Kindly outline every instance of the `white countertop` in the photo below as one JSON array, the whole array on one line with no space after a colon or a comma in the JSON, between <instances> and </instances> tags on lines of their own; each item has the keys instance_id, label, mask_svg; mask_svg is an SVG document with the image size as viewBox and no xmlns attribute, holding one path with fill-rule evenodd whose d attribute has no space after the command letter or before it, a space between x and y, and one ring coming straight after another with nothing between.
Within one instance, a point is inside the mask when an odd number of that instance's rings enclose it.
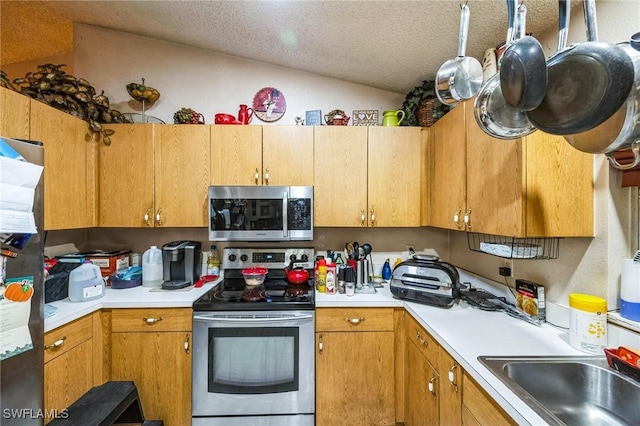
<instances>
[{"instance_id":1,"label":"white countertop","mask_svg":"<svg viewBox=\"0 0 640 426\"><path fill-rule=\"evenodd\" d=\"M462 301L455 304L450 308L444 308L399 300L393 298L387 284L375 294L360 294L350 297L341 294L331 295L316 293L316 308L350 306L373 307L393 307L402 306L425 327L448 353L454 357L465 371L475 379L518 424L527 425L542 425L547 423L517 396L511 391L478 360L478 356L567 355L589 355L570 347L567 332L548 324L538 326L513 318L502 312L489 312L474 308Z\"/></svg>"},{"instance_id":2,"label":"white countertop","mask_svg":"<svg viewBox=\"0 0 640 426\"><path fill-rule=\"evenodd\" d=\"M488 312L473 308L463 301L450 308L443 308L395 299L390 293L389 285L385 284L375 295L358 293L351 297L341 294L330 295L316 292L316 307L403 307L425 327L432 335L460 364L497 402L518 424L529 425L546 424L539 416L477 360L478 356L495 355L586 355L568 345L568 333L546 323L539 327L511 317L501 312ZM90 302L74 303L66 299L50 303L57 308L56 314L45 319L45 333L78 318L103 308L146 308L191 307L194 301L222 280L220 278L199 288L191 288L187 291L152 291L147 287L137 287L130 289L115 290L108 288L104 297Z\"/></svg>"},{"instance_id":3,"label":"white countertop","mask_svg":"<svg viewBox=\"0 0 640 426\"><path fill-rule=\"evenodd\" d=\"M183 289L177 290L163 290L156 288L139 286L127 289L113 289L108 286L102 298L91 301L74 303L67 298L47 304L58 309L51 317L45 318L43 331L47 332L83 316L104 308L167 308L184 307L191 308L194 301L220 282L223 278L219 277L216 281L207 282L200 288L191 287L187 290Z\"/></svg>"}]
</instances>

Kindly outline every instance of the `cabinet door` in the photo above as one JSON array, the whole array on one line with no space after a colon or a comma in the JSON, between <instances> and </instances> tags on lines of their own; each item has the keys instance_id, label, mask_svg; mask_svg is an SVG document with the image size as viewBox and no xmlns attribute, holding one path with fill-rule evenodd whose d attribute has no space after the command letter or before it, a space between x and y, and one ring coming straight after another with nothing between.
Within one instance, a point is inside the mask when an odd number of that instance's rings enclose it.
<instances>
[{"instance_id":1,"label":"cabinet door","mask_svg":"<svg viewBox=\"0 0 640 426\"><path fill-rule=\"evenodd\" d=\"M135 332L131 333L112 333L112 361L111 380L133 380L137 387L144 415L148 419L162 419L165 426L183 426L191 423L191 355L185 351L185 342L191 342L191 332Z\"/></svg>"},{"instance_id":2,"label":"cabinet door","mask_svg":"<svg viewBox=\"0 0 640 426\"><path fill-rule=\"evenodd\" d=\"M431 166L429 215L431 226L448 229L459 230L464 230L462 218L466 211L466 147L465 122L465 104L459 104L455 108L439 120L431 127L432 135ZM459 222L454 222L454 217L457 213Z\"/></svg>"},{"instance_id":3,"label":"cabinet door","mask_svg":"<svg viewBox=\"0 0 640 426\"><path fill-rule=\"evenodd\" d=\"M44 226L46 230L85 228L94 226L94 200L91 195L93 184L93 176L94 164L86 161L91 158L91 152L95 147L88 123L35 100L31 103L31 118L30 139L41 141L44 146L44 183L45 187Z\"/></svg>"},{"instance_id":4,"label":"cabinet door","mask_svg":"<svg viewBox=\"0 0 640 426\"><path fill-rule=\"evenodd\" d=\"M117 124L106 127L115 130L115 134L111 138L111 145L107 146L101 143L99 150L99 198L98 221L101 227L139 227L154 226L154 182L153 153L154 125L148 124ZM149 216L145 222L145 214Z\"/></svg>"},{"instance_id":5,"label":"cabinet door","mask_svg":"<svg viewBox=\"0 0 640 426\"><path fill-rule=\"evenodd\" d=\"M30 98L17 92L4 88L0 88L0 104L2 107L0 110L0 136L18 139L29 139L30 135Z\"/></svg>"},{"instance_id":6,"label":"cabinet door","mask_svg":"<svg viewBox=\"0 0 640 426\"><path fill-rule=\"evenodd\" d=\"M526 138L526 156L527 160L526 181L527 185L526 228L527 236L533 237L540 236L577 237L594 235L594 198L593 194L594 164L594 155L576 150L560 136L554 136L538 131Z\"/></svg>"},{"instance_id":7,"label":"cabinet door","mask_svg":"<svg viewBox=\"0 0 640 426\"><path fill-rule=\"evenodd\" d=\"M310 186L314 184L314 135L312 126L264 126L262 132L263 170L263 184L268 185L303 186Z\"/></svg>"},{"instance_id":8,"label":"cabinet door","mask_svg":"<svg viewBox=\"0 0 640 426\"><path fill-rule=\"evenodd\" d=\"M421 167L426 167L421 160L421 130L417 127L373 127L368 127L368 216L369 226L384 227L420 227L421 206L423 197L420 190Z\"/></svg>"},{"instance_id":9,"label":"cabinet door","mask_svg":"<svg viewBox=\"0 0 640 426\"><path fill-rule=\"evenodd\" d=\"M477 125L473 113L472 105L467 103L466 135L467 147L467 209L470 210L468 231L510 236L523 236L525 231L524 225L525 201L527 196L523 170L526 166L524 162L522 139L512 140L499 140L488 135Z\"/></svg>"},{"instance_id":10,"label":"cabinet door","mask_svg":"<svg viewBox=\"0 0 640 426\"><path fill-rule=\"evenodd\" d=\"M387 425L395 425L394 358L394 332L330 332L316 334L316 348L323 347L316 351L316 425L321 426L346 425L354 426Z\"/></svg>"},{"instance_id":11,"label":"cabinet door","mask_svg":"<svg viewBox=\"0 0 640 426\"><path fill-rule=\"evenodd\" d=\"M442 348L439 353L439 358L437 367L440 375L440 402L439 406L440 410L439 422L443 425L460 425L462 421L462 378L463 374L462 369L448 352Z\"/></svg>"},{"instance_id":12,"label":"cabinet door","mask_svg":"<svg viewBox=\"0 0 640 426\"><path fill-rule=\"evenodd\" d=\"M262 126L246 125L212 125L211 130L211 151L212 159L218 167L211 169L211 185L262 185L263 181L262 152Z\"/></svg>"},{"instance_id":13,"label":"cabinet door","mask_svg":"<svg viewBox=\"0 0 640 426\"><path fill-rule=\"evenodd\" d=\"M439 378L437 372L424 356L421 351L413 341L409 341L406 345L405 393L405 426L419 426L436 425L441 424L446 425L460 424L454 423L439 422L439 405L438 386ZM433 387L433 392L429 390L430 383Z\"/></svg>"},{"instance_id":14,"label":"cabinet door","mask_svg":"<svg viewBox=\"0 0 640 426\"><path fill-rule=\"evenodd\" d=\"M366 225L367 209L367 128L363 126L346 127L342 126L313 126L314 132L314 225L322 227L354 227Z\"/></svg>"},{"instance_id":15,"label":"cabinet door","mask_svg":"<svg viewBox=\"0 0 640 426\"><path fill-rule=\"evenodd\" d=\"M202 227L207 226L208 206L208 189L211 171L210 156L210 126L198 125L164 125L155 127L154 144L155 208L156 226L173 227Z\"/></svg>"},{"instance_id":16,"label":"cabinet door","mask_svg":"<svg viewBox=\"0 0 640 426\"><path fill-rule=\"evenodd\" d=\"M44 364L44 408L47 410L56 410L59 412L70 405L82 396L82 395L93 387L92 340L87 340L77 346L54 359Z\"/></svg>"}]
</instances>

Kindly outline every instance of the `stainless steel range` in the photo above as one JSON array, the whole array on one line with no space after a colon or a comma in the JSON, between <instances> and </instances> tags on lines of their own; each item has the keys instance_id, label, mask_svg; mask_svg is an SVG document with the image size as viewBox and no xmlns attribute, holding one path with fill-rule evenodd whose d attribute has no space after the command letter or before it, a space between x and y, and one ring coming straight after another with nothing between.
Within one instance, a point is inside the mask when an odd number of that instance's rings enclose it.
<instances>
[{"instance_id":1,"label":"stainless steel range","mask_svg":"<svg viewBox=\"0 0 640 426\"><path fill-rule=\"evenodd\" d=\"M313 278L314 250L309 248L284 249L227 248L223 252L224 281L193 303L193 361L192 426L209 425L272 425L313 426L315 401L314 366L314 288L312 278L305 284L288 284L284 268L297 259L295 265L308 270ZM268 270L264 285L246 289L241 269L261 267Z\"/></svg>"}]
</instances>

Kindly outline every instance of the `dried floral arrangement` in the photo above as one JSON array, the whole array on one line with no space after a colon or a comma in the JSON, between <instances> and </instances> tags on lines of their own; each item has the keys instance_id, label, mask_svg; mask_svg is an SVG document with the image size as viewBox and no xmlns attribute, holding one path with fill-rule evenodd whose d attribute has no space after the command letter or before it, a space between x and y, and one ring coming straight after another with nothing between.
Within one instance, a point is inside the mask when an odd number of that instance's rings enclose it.
<instances>
[{"instance_id":1,"label":"dried floral arrangement","mask_svg":"<svg viewBox=\"0 0 640 426\"><path fill-rule=\"evenodd\" d=\"M111 141L110 137L115 132L110 129L104 129L101 124L108 123L126 123L131 122L118 111L110 108L109 100L103 90L99 95L87 80L70 75L61 69L64 65L43 64L38 66L36 72L27 72L23 78L18 78L10 82L5 72L0 70L0 86L4 87L30 97L83 120L88 122L90 130L94 133L101 134L106 145L110 145Z\"/></svg>"}]
</instances>

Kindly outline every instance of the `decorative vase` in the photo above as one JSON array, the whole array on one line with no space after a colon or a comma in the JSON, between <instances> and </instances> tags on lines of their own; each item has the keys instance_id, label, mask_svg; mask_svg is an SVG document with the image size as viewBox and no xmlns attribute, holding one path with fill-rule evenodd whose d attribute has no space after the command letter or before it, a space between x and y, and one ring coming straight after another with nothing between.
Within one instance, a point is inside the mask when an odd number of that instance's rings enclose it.
<instances>
[{"instance_id":1,"label":"decorative vase","mask_svg":"<svg viewBox=\"0 0 640 426\"><path fill-rule=\"evenodd\" d=\"M418 122L421 127L429 127L434 124L433 112L434 110L434 98L427 98L419 103L415 111Z\"/></svg>"}]
</instances>

